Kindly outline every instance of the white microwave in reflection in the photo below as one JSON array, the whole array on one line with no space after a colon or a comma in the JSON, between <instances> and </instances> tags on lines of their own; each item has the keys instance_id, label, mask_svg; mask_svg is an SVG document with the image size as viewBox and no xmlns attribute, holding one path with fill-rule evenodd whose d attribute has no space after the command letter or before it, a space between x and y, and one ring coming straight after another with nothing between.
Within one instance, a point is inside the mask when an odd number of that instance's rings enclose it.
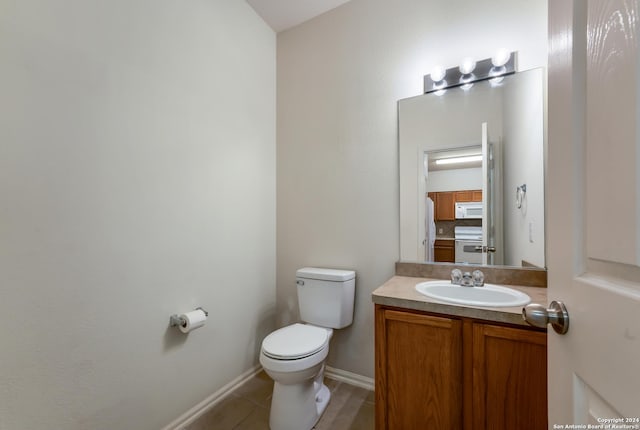
<instances>
[{"instance_id":1,"label":"white microwave in reflection","mask_svg":"<svg viewBox=\"0 0 640 430\"><path fill-rule=\"evenodd\" d=\"M462 203L455 203L455 219L482 219L483 213L483 207L482 203L476 202L466 202Z\"/></svg>"}]
</instances>

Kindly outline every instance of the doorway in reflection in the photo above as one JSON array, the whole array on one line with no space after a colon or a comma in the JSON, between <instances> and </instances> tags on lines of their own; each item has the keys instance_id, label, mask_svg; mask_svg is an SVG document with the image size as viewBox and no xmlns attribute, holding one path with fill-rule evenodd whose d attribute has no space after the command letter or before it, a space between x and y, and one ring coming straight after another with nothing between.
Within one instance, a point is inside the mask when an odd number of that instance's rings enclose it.
<instances>
[{"instance_id":1,"label":"doorway in reflection","mask_svg":"<svg viewBox=\"0 0 640 430\"><path fill-rule=\"evenodd\" d=\"M425 192L424 225L425 262L448 262L466 264L503 265L503 249L502 238L503 234L501 199L496 199L496 194L501 192L501 176L502 166L498 142L491 142L488 137L485 123L477 133L484 144L467 147L425 152L423 155Z\"/></svg>"}]
</instances>

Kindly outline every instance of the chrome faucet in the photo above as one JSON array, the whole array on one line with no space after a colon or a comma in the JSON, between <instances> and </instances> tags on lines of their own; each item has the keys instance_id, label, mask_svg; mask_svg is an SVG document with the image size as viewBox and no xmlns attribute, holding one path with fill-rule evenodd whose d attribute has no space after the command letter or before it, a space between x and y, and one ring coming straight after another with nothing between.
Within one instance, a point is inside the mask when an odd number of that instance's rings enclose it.
<instances>
[{"instance_id":1,"label":"chrome faucet","mask_svg":"<svg viewBox=\"0 0 640 430\"><path fill-rule=\"evenodd\" d=\"M474 285L471 273L469 272L464 272L460 283L461 286L473 287Z\"/></svg>"},{"instance_id":2,"label":"chrome faucet","mask_svg":"<svg viewBox=\"0 0 640 430\"><path fill-rule=\"evenodd\" d=\"M468 287L484 287L484 274L480 270L476 270L471 273L469 272L463 272L459 269L453 269L451 272L451 280L452 284Z\"/></svg>"}]
</instances>

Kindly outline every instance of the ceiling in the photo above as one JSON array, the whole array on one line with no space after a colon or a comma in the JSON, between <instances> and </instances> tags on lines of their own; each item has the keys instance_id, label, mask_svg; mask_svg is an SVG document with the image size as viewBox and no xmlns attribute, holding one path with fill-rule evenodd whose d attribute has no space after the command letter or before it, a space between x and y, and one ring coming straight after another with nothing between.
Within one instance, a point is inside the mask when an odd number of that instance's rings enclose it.
<instances>
[{"instance_id":1,"label":"ceiling","mask_svg":"<svg viewBox=\"0 0 640 430\"><path fill-rule=\"evenodd\" d=\"M350 0L246 0L252 7L274 31L279 32L295 26L348 2Z\"/></svg>"}]
</instances>

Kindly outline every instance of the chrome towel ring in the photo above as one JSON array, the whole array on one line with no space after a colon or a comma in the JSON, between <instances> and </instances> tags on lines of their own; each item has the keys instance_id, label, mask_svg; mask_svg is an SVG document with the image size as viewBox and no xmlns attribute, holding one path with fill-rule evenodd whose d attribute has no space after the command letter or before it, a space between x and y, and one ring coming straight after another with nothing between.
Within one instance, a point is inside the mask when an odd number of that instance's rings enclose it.
<instances>
[{"instance_id":1,"label":"chrome towel ring","mask_svg":"<svg viewBox=\"0 0 640 430\"><path fill-rule=\"evenodd\" d=\"M516 190L516 206L518 209L522 208L523 201L525 197L526 193L526 184L521 184L523 185L518 186Z\"/></svg>"}]
</instances>

